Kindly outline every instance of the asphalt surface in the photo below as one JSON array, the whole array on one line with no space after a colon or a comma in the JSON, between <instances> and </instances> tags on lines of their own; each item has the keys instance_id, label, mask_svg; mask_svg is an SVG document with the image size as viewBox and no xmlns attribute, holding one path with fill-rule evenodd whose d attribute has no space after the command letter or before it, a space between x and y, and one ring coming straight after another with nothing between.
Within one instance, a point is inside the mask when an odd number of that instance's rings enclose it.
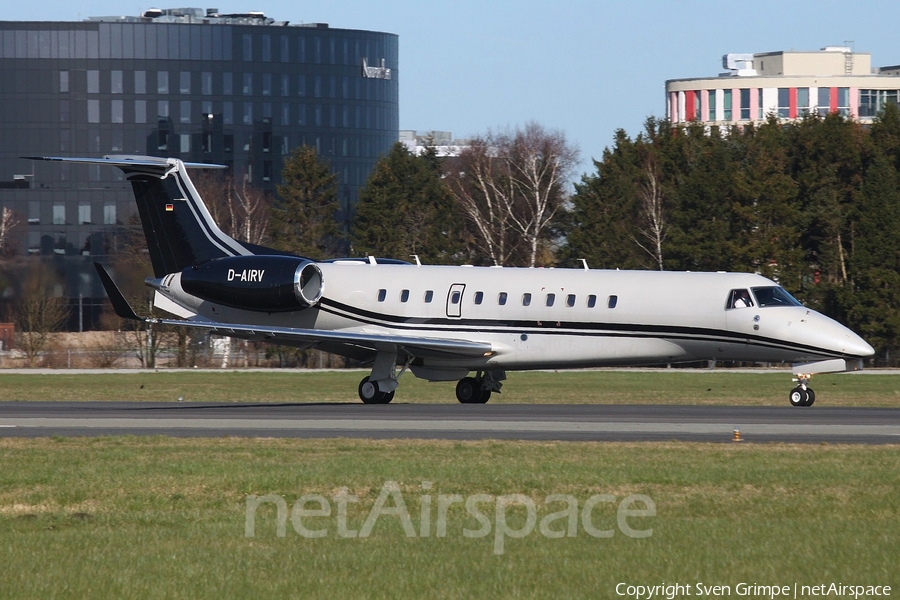
<instances>
[{"instance_id":1,"label":"asphalt surface","mask_svg":"<svg viewBox=\"0 0 900 600\"><path fill-rule=\"evenodd\" d=\"M190 437L283 437L308 438L341 437L370 438L568 440L577 441L662 441L667 440L732 442L736 428L745 443L762 442L900 444L900 408L676 406L668 405L444 405L391 404L387 405L291 403L188 403L80 402L0 402L0 437L143 435L164 435Z\"/></svg>"}]
</instances>

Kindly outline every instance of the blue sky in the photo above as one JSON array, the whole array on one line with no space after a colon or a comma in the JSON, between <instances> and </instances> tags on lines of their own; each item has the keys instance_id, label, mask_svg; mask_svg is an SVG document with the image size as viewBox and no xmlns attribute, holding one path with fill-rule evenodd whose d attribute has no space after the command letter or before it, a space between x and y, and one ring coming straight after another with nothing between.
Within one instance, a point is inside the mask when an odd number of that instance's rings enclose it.
<instances>
[{"instance_id":1,"label":"blue sky","mask_svg":"<svg viewBox=\"0 0 900 600\"><path fill-rule=\"evenodd\" d=\"M293 22L326 22L337 28L366 29L397 33L400 40L400 128L404 129L452 131L457 138L535 121L563 132L582 152L582 171L594 171L589 159L600 156L619 127L636 136L648 116L664 117L664 81L673 78L712 76L721 71L721 55L731 52L749 53L782 50L811 50L852 40L855 51L871 53L873 66L900 65L900 48L896 35L900 4L897 0L873 0L863 3L830 0L779 2L748 2L687 0L614 2L600 1L459 0L439 2L399 0L319 0L312 2L277 0L138 2L131 0L80 0L73 2L8 3L0 13L2 20L79 20L89 16L137 14L150 7L215 6L223 12L262 11L273 18Z\"/></svg>"}]
</instances>

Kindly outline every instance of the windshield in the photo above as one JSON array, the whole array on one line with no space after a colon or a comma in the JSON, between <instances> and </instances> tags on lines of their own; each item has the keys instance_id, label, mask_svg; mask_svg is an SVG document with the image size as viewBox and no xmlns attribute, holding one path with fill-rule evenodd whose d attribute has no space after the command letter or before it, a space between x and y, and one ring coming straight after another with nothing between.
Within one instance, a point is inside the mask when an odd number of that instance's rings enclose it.
<instances>
[{"instance_id":1,"label":"windshield","mask_svg":"<svg viewBox=\"0 0 900 600\"><path fill-rule=\"evenodd\" d=\"M785 306L802 306L802 304L781 287L773 286L769 287L759 287L751 288L756 298L758 307Z\"/></svg>"}]
</instances>

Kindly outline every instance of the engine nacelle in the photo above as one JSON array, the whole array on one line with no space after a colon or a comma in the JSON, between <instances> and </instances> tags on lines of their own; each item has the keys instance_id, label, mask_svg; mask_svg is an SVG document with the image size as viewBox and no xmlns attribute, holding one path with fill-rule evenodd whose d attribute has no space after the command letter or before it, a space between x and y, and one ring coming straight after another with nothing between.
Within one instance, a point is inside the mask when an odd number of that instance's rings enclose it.
<instances>
[{"instance_id":1,"label":"engine nacelle","mask_svg":"<svg viewBox=\"0 0 900 600\"><path fill-rule=\"evenodd\" d=\"M270 255L255 255L214 259L201 264L184 269L181 274L181 286L184 291L202 299L231 307L262 312L281 312L305 309L318 303L323 293L323 279L321 269L314 263L298 257Z\"/></svg>"}]
</instances>

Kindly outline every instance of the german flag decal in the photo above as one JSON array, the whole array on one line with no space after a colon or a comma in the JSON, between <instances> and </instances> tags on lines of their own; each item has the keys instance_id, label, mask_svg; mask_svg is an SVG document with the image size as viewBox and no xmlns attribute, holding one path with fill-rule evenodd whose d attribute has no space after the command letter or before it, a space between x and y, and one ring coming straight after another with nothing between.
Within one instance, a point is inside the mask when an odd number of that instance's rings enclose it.
<instances>
[{"instance_id":1,"label":"german flag decal","mask_svg":"<svg viewBox=\"0 0 900 600\"><path fill-rule=\"evenodd\" d=\"M174 204L166 204L165 209L167 212L174 211Z\"/></svg>"}]
</instances>

